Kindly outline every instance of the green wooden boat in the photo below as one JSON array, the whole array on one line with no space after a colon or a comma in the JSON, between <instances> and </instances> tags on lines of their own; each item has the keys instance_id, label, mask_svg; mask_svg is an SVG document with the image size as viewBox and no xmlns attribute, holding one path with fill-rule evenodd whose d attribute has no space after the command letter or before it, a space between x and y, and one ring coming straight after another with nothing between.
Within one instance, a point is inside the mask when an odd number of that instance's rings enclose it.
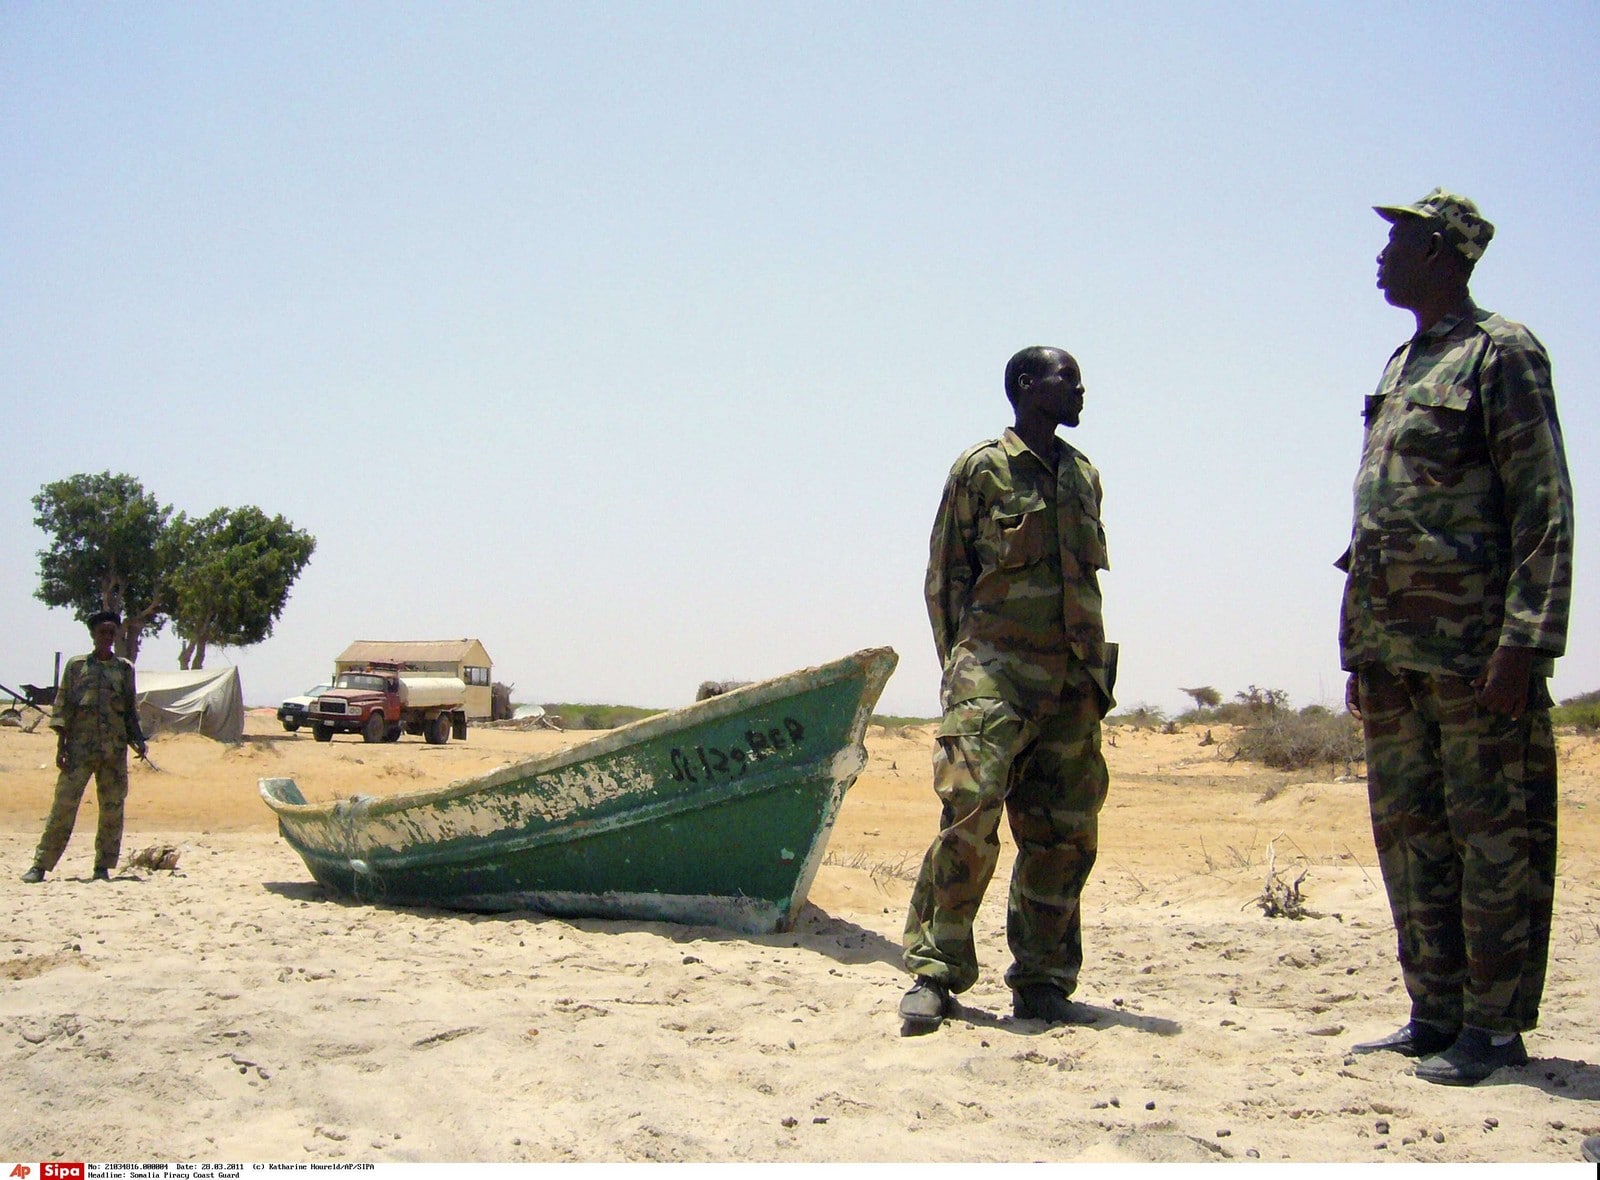
<instances>
[{"instance_id":1,"label":"green wooden boat","mask_svg":"<svg viewBox=\"0 0 1600 1180\"><path fill-rule=\"evenodd\" d=\"M526 760L442 788L384 797L356 796L332 802L309 804L291 778L261 779L260 795L279 817L280 831L324 889L362 901L486 911L533 910L556 915L663 920L761 933L791 929L816 874L843 797L865 763L864 730L898 656L882 647L755 684L628 725L568 749Z\"/></svg>"}]
</instances>

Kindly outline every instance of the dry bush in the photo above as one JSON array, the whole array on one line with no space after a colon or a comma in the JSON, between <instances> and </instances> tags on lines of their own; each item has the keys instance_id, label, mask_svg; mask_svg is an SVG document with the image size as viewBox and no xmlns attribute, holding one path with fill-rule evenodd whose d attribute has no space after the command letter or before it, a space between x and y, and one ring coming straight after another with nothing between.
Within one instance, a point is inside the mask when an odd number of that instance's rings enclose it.
<instances>
[{"instance_id":1,"label":"dry bush","mask_svg":"<svg viewBox=\"0 0 1600 1180\"><path fill-rule=\"evenodd\" d=\"M1261 763L1273 769L1296 770L1320 764L1347 766L1365 758L1364 742L1358 724L1346 714L1336 714L1321 706L1312 706L1297 713L1282 709L1259 710L1235 739L1233 757Z\"/></svg>"}]
</instances>

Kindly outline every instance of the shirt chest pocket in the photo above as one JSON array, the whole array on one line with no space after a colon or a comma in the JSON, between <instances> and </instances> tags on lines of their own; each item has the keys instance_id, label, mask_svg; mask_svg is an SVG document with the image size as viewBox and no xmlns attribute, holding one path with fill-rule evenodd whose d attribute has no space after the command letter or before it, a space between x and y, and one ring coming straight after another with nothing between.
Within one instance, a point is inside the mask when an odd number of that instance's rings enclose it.
<instances>
[{"instance_id":1,"label":"shirt chest pocket","mask_svg":"<svg viewBox=\"0 0 1600 1180\"><path fill-rule=\"evenodd\" d=\"M1393 441L1394 451L1400 455L1451 465L1479 457L1485 448L1471 386L1441 383L1416 385L1405 389L1403 409Z\"/></svg>"},{"instance_id":2,"label":"shirt chest pocket","mask_svg":"<svg viewBox=\"0 0 1600 1180\"><path fill-rule=\"evenodd\" d=\"M1021 570L1044 559L1049 551L1049 516L1043 502L1024 502L1003 505L988 516L986 530L993 548L995 568L1005 571Z\"/></svg>"}]
</instances>

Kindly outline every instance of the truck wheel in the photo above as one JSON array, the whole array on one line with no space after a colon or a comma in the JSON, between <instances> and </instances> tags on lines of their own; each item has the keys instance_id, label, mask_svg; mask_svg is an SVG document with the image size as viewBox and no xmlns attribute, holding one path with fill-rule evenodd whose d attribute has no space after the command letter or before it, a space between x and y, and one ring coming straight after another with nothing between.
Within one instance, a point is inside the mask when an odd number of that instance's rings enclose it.
<instances>
[{"instance_id":1,"label":"truck wheel","mask_svg":"<svg viewBox=\"0 0 1600 1180\"><path fill-rule=\"evenodd\" d=\"M300 726L298 722L290 720L286 720L282 724L284 730L291 734L296 733Z\"/></svg>"},{"instance_id":2,"label":"truck wheel","mask_svg":"<svg viewBox=\"0 0 1600 1180\"><path fill-rule=\"evenodd\" d=\"M449 713L441 712L429 724L425 735L426 741L430 744L445 744L449 739L451 731L451 721Z\"/></svg>"},{"instance_id":3,"label":"truck wheel","mask_svg":"<svg viewBox=\"0 0 1600 1180\"><path fill-rule=\"evenodd\" d=\"M316 742L323 743L330 742L333 735L333 730L329 727L320 723L314 723L313 728L313 735Z\"/></svg>"},{"instance_id":4,"label":"truck wheel","mask_svg":"<svg viewBox=\"0 0 1600 1180\"><path fill-rule=\"evenodd\" d=\"M386 727L384 738L385 743L391 743L399 741L402 735L403 727L400 723L395 723Z\"/></svg>"},{"instance_id":5,"label":"truck wheel","mask_svg":"<svg viewBox=\"0 0 1600 1180\"><path fill-rule=\"evenodd\" d=\"M369 744L379 743L383 740L386 730L386 723L382 714L375 712L368 719L361 729L363 741Z\"/></svg>"}]
</instances>

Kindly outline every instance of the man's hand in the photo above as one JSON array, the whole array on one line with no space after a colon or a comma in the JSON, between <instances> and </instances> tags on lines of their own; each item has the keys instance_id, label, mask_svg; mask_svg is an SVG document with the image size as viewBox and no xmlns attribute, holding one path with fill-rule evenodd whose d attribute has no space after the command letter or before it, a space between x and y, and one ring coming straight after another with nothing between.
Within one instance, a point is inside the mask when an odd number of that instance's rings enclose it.
<instances>
[{"instance_id":1,"label":"man's hand","mask_svg":"<svg viewBox=\"0 0 1600 1180\"><path fill-rule=\"evenodd\" d=\"M68 767L68 751L64 742L59 744L55 761L57 768L65 771Z\"/></svg>"},{"instance_id":2,"label":"man's hand","mask_svg":"<svg viewBox=\"0 0 1600 1180\"><path fill-rule=\"evenodd\" d=\"M1362 715L1359 700L1359 678L1357 673L1353 672L1348 676L1345 692L1345 703L1347 710L1356 721L1362 721Z\"/></svg>"},{"instance_id":3,"label":"man's hand","mask_svg":"<svg viewBox=\"0 0 1600 1180\"><path fill-rule=\"evenodd\" d=\"M1480 673L1472 682L1478 704L1487 711L1516 719L1526 711L1532 668L1536 653L1532 648L1498 647Z\"/></svg>"}]
</instances>

